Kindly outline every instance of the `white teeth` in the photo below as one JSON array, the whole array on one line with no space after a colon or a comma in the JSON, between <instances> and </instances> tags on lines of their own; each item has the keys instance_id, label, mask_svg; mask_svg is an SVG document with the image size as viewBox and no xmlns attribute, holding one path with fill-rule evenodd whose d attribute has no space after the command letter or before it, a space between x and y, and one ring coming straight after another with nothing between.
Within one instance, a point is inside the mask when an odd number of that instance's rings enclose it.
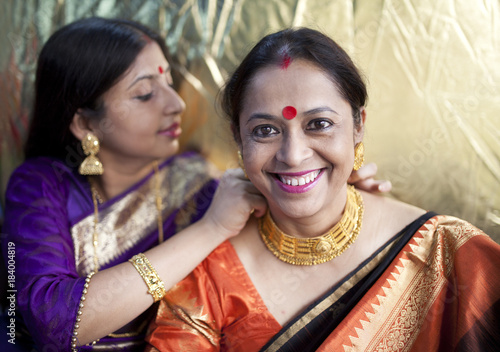
<instances>
[{"instance_id":1,"label":"white teeth","mask_svg":"<svg viewBox=\"0 0 500 352\"><path fill-rule=\"evenodd\" d=\"M315 180L321 171L317 170L305 175L304 175L300 177L295 177L279 175L278 176L281 182L287 185L296 186L301 186L309 183Z\"/></svg>"}]
</instances>

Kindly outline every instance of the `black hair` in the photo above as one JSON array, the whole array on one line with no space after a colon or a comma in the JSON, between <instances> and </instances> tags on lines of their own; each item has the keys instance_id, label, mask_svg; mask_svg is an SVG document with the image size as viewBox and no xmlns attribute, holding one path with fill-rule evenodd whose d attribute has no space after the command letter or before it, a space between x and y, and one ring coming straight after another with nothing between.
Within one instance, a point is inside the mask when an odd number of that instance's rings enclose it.
<instances>
[{"instance_id":1,"label":"black hair","mask_svg":"<svg viewBox=\"0 0 500 352\"><path fill-rule=\"evenodd\" d=\"M68 152L68 147L81 152L78 141L69 128L75 113L79 111L87 118L100 118L106 110L101 96L112 87L130 67L140 52L149 42L154 41L159 45L168 61L170 58L164 40L154 31L139 23L127 20L92 17L73 22L57 30L47 41L41 51L38 59L35 86L35 96L28 136L25 146L25 157L48 156L63 158Z\"/></svg>"},{"instance_id":2,"label":"black hair","mask_svg":"<svg viewBox=\"0 0 500 352\"><path fill-rule=\"evenodd\" d=\"M287 64L294 60L304 60L313 64L322 70L330 77L344 99L349 102L352 110L355 125L359 125L361 121L360 110L367 103L367 89L359 71L347 53L332 39L318 31L307 28L294 28L280 31L266 36L257 43L246 56L227 82L222 92L221 101L222 109L229 119L234 133L235 139L239 142L239 118L245 99L245 93L252 80L261 69L270 66Z\"/></svg>"}]
</instances>

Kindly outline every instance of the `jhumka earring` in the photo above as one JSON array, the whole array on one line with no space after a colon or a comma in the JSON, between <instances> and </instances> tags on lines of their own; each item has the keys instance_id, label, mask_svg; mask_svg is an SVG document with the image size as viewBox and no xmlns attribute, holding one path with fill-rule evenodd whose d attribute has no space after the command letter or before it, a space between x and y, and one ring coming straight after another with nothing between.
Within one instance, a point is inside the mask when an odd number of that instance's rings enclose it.
<instances>
[{"instance_id":1,"label":"jhumka earring","mask_svg":"<svg viewBox=\"0 0 500 352\"><path fill-rule=\"evenodd\" d=\"M244 166L243 159L241 152L241 151L238 150L238 163L240 167L243 171L246 178L248 179L248 174L247 176L246 170Z\"/></svg>"},{"instance_id":2,"label":"jhumka earring","mask_svg":"<svg viewBox=\"0 0 500 352\"><path fill-rule=\"evenodd\" d=\"M361 142L357 144L355 148L355 156L353 169L356 171L360 169L363 164L364 160L364 147L363 142Z\"/></svg>"},{"instance_id":3,"label":"jhumka earring","mask_svg":"<svg viewBox=\"0 0 500 352\"><path fill-rule=\"evenodd\" d=\"M81 141L83 152L88 156L84 159L79 168L79 173L82 175L103 175L103 166L99 159L95 156L99 151L99 141L95 135L89 132Z\"/></svg>"}]
</instances>

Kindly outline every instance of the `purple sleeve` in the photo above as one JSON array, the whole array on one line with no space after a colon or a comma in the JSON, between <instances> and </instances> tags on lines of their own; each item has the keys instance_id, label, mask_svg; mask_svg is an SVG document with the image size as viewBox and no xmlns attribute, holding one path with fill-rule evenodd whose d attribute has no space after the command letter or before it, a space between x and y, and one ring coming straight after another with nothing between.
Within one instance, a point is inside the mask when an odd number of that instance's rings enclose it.
<instances>
[{"instance_id":1,"label":"purple sleeve","mask_svg":"<svg viewBox=\"0 0 500 352\"><path fill-rule=\"evenodd\" d=\"M6 199L3 248L5 257L7 248L15 250L15 278L14 287L17 297L17 308L39 349L63 351L69 350L72 333L85 278L79 278L75 266L72 240L69 227L68 212L66 207L69 181L53 170L50 164L34 163L26 162L13 173L7 188Z\"/></svg>"}]
</instances>

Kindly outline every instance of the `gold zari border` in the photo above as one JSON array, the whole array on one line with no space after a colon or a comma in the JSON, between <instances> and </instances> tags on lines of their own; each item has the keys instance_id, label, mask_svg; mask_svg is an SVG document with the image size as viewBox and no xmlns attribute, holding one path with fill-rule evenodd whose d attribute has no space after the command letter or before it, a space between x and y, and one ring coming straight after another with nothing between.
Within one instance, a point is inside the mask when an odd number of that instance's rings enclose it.
<instances>
[{"instance_id":1,"label":"gold zari border","mask_svg":"<svg viewBox=\"0 0 500 352\"><path fill-rule=\"evenodd\" d=\"M409 243L406 250L399 257L399 263L393 267L389 276L385 276L385 282L377 284L378 295L370 292L371 296L365 303L365 319L357 321L349 321L349 325L363 327L356 329L357 336L350 335L351 346L343 346L345 351L410 351L431 307L435 302L453 268L454 257L457 250L464 244L473 237L483 233L468 223L449 216L435 216L423 225Z\"/></svg>"},{"instance_id":2,"label":"gold zari border","mask_svg":"<svg viewBox=\"0 0 500 352\"><path fill-rule=\"evenodd\" d=\"M158 228L157 218L156 195L154 190L155 184L155 178L151 177L139 187L108 207L104 202L103 209L99 211L99 218L97 229L99 236L99 243L97 256L99 260L99 267L102 267L133 247ZM162 218L167 219L174 212L180 209L181 219L175 219L177 231L189 224L189 218L198 210L189 200L211 179L209 165L199 156L184 157L180 156L159 171L161 183L160 195L162 199ZM92 243L94 214L92 213L73 226L71 232L74 245L76 266L79 275L83 276L94 270L94 249Z\"/></svg>"}]
</instances>

